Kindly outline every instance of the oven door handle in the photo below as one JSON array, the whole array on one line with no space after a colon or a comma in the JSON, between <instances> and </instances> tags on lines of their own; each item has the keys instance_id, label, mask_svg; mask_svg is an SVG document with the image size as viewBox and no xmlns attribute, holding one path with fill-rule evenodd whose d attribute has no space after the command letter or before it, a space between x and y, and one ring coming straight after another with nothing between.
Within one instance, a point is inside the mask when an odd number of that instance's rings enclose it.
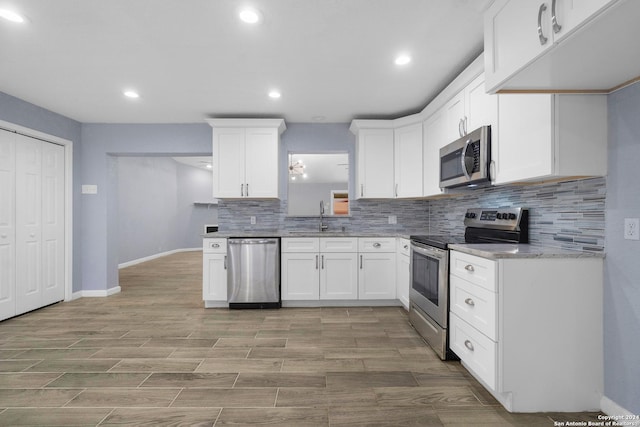
<instances>
[{"instance_id":1,"label":"oven door handle","mask_svg":"<svg viewBox=\"0 0 640 427\"><path fill-rule=\"evenodd\" d=\"M430 256L436 258L441 259L446 257L446 251L436 248L432 248L426 247L412 243L411 248L412 250L426 256Z\"/></svg>"}]
</instances>

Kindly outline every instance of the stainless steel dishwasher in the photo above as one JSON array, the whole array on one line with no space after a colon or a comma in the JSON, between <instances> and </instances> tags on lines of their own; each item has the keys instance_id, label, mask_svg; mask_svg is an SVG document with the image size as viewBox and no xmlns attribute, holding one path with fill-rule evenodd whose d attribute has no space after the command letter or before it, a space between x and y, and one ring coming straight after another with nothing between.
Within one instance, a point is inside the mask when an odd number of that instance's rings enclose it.
<instances>
[{"instance_id":1,"label":"stainless steel dishwasher","mask_svg":"<svg viewBox=\"0 0 640 427\"><path fill-rule=\"evenodd\" d=\"M280 238L228 238L228 298L229 308L279 308L281 304L280 295Z\"/></svg>"}]
</instances>

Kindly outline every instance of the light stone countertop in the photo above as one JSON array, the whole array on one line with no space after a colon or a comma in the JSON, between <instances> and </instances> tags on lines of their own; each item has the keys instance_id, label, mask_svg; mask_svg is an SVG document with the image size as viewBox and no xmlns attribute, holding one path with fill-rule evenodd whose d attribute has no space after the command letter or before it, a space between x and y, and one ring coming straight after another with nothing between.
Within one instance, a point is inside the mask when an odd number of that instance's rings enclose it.
<instances>
[{"instance_id":1,"label":"light stone countertop","mask_svg":"<svg viewBox=\"0 0 640 427\"><path fill-rule=\"evenodd\" d=\"M448 246L450 249L464 253L490 259L513 259L536 258L605 258L604 252L594 252L571 250L527 244L456 244Z\"/></svg>"},{"instance_id":2,"label":"light stone countertop","mask_svg":"<svg viewBox=\"0 0 640 427\"><path fill-rule=\"evenodd\" d=\"M252 231L230 232L215 232L203 234L202 238L254 238L277 237L287 238L304 237L325 237L329 238L340 237L376 237L380 238L385 237L409 239L409 235L428 234L425 230L419 230L409 233L405 231L400 231L396 232L390 231L372 232L374 231L357 232L323 231L325 232L311 231L285 230L267 230L265 231Z\"/></svg>"}]
</instances>

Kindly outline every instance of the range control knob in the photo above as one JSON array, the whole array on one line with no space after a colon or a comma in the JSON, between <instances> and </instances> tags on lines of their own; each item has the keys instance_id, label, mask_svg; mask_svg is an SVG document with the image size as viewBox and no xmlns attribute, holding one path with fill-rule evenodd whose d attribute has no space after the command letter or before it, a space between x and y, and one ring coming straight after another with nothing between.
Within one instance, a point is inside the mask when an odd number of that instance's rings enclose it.
<instances>
[{"instance_id":1,"label":"range control knob","mask_svg":"<svg viewBox=\"0 0 640 427\"><path fill-rule=\"evenodd\" d=\"M511 220L515 220L517 217L517 215L513 213L510 213L508 217Z\"/></svg>"},{"instance_id":2,"label":"range control knob","mask_svg":"<svg viewBox=\"0 0 640 427\"><path fill-rule=\"evenodd\" d=\"M465 218L469 218L472 219L476 217L476 214L472 212L469 212L465 214Z\"/></svg>"},{"instance_id":3,"label":"range control knob","mask_svg":"<svg viewBox=\"0 0 640 427\"><path fill-rule=\"evenodd\" d=\"M503 219L503 214L501 213L497 213L496 218L499 219Z\"/></svg>"}]
</instances>

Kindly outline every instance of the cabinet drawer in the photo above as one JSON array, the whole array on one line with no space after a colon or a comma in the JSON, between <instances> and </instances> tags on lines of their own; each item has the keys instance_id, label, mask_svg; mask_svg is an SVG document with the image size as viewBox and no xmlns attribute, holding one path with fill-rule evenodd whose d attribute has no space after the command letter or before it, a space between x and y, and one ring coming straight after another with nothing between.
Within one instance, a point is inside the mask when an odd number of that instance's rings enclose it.
<instances>
[{"instance_id":1,"label":"cabinet drawer","mask_svg":"<svg viewBox=\"0 0 640 427\"><path fill-rule=\"evenodd\" d=\"M227 253L227 240L224 238L204 238L203 241L203 253Z\"/></svg>"},{"instance_id":2,"label":"cabinet drawer","mask_svg":"<svg viewBox=\"0 0 640 427\"><path fill-rule=\"evenodd\" d=\"M456 276L450 276L450 310L491 339L497 341L496 307L497 301L497 294L489 291L479 286L473 284Z\"/></svg>"},{"instance_id":3,"label":"cabinet drawer","mask_svg":"<svg viewBox=\"0 0 640 427\"><path fill-rule=\"evenodd\" d=\"M297 237L295 238L281 238L281 252L291 252L295 253L306 252L319 252L320 243L319 245L320 238L310 238Z\"/></svg>"},{"instance_id":4,"label":"cabinet drawer","mask_svg":"<svg viewBox=\"0 0 640 427\"><path fill-rule=\"evenodd\" d=\"M462 253L455 251L450 251L450 274L461 278L486 289L493 292L497 292L496 274L497 264L495 261L480 257Z\"/></svg>"},{"instance_id":5,"label":"cabinet drawer","mask_svg":"<svg viewBox=\"0 0 640 427\"><path fill-rule=\"evenodd\" d=\"M497 344L485 336L456 315L453 311L450 315L450 347L466 365L480 379L485 382L488 387L495 390L496 386Z\"/></svg>"},{"instance_id":6,"label":"cabinet drawer","mask_svg":"<svg viewBox=\"0 0 640 427\"><path fill-rule=\"evenodd\" d=\"M345 252L345 253L352 252L357 252L357 238L342 238L339 237L335 238L320 238L320 252L332 252L336 253Z\"/></svg>"},{"instance_id":7,"label":"cabinet drawer","mask_svg":"<svg viewBox=\"0 0 640 427\"><path fill-rule=\"evenodd\" d=\"M396 238L358 238L358 252L396 252Z\"/></svg>"},{"instance_id":8,"label":"cabinet drawer","mask_svg":"<svg viewBox=\"0 0 640 427\"><path fill-rule=\"evenodd\" d=\"M407 239L402 238L398 238L397 240L398 248L397 246L398 253L400 253L407 256L410 256L410 241Z\"/></svg>"}]
</instances>

